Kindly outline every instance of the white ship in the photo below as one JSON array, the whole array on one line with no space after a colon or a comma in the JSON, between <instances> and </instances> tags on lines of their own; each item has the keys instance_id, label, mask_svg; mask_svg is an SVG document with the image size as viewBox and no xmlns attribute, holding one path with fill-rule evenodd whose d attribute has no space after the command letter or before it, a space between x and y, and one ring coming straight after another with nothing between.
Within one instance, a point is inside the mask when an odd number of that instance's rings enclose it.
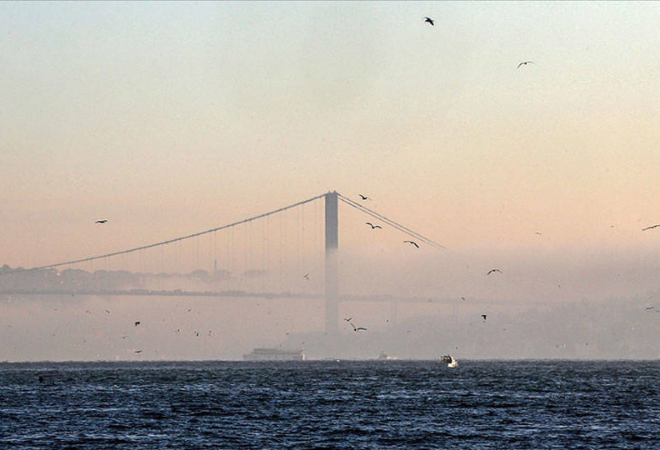
<instances>
[{"instance_id":1,"label":"white ship","mask_svg":"<svg viewBox=\"0 0 660 450\"><path fill-rule=\"evenodd\" d=\"M255 348L251 353L243 355L244 361L301 361L305 360L305 355L303 350L286 350L270 348Z\"/></svg>"}]
</instances>

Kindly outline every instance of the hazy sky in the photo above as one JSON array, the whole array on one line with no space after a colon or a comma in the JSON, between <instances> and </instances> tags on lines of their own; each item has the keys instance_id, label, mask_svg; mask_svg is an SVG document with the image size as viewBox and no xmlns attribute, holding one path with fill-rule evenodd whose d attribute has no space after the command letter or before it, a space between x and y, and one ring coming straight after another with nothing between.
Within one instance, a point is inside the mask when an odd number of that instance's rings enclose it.
<instances>
[{"instance_id":1,"label":"hazy sky","mask_svg":"<svg viewBox=\"0 0 660 450\"><path fill-rule=\"evenodd\" d=\"M640 231L659 222L660 112L660 6L656 3L575 2L287 3L44 3L2 2L0 8L0 264L30 267L130 248L223 225L334 189L355 200L361 192L373 198L366 205L447 246L450 251L411 253L394 230L373 235L356 211L340 204L343 292L367 293L376 290L403 294L545 302L642 294L658 289L660 230ZM37 302L21 307L7 299L3 312L3 339L12 341L0 357L10 359L127 358L141 344L152 358L235 358L254 346L282 343L288 333L322 329L321 304L266 308L258 302L248 308L220 303L155 303L90 298L59 306L61 317L55 321L53 305ZM287 224L273 222L227 235L209 237L210 253L201 241L162 251L151 259L175 259L187 252L193 268L209 269L212 259L235 272L277 260L280 251L297 261L291 276L293 290L305 285L298 271L312 272L311 286L319 287L320 259L322 205L310 205L305 211L289 213ZM374 330L382 329L392 311L346 303L341 309ZM218 347L209 334L201 351L172 335L172 327L185 329L189 341L195 328L213 330L225 345ZM468 322L454 324L464 331L478 313L498 314L493 305L462 311ZM131 322L138 316L144 321L143 342ZM249 323L266 324L259 333L244 334ZM484 277L491 267L502 267L503 277ZM191 304L199 317L180 316ZM61 332L56 348L43 344ZM401 308L401 320L419 313ZM92 223L101 217L110 220L106 227ZM422 315L447 314L443 309L425 311ZM434 28L424 23L425 15L435 19ZM120 335L133 332L131 345Z\"/></svg>"},{"instance_id":2,"label":"hazy sky","mask_svg":"<svg viewBox=\"0 0 660 450\"><path fill-rule=\"evenodd\" d=\"M374 197L373 207L454 249L537 245L540 230L545 245L556 247L587 245L595 247L656 245L660 238L640 228L660 221L657 199L660 195L657 118L660 106L659 5L654 3L519 2L349 3L11 3L0 3L0 211L3 233L0 251L4 263L29 266L147 243L217 226L334 189L356 199L359 191ZM100 242L89 222L102 216L111 220L118 232ZM433 28L422 21L427 14L437 21ZM517 69L523 59L537 63Z\"/></svg>"},{"instance_id":3,"label":"hazy sky","mask_svg":"<svg viewBox=\"0 0 660 450\"><path fill-rule=\"evenodd\" d=\"M355 199L363 192L373 199L368 206L443 244L451 251L423 257L427 272L404 271L428 293L459 294L550 296L548 288L563 281L574 286L573 297L630 293L656 288L660 229L642 232L643 227L659 223L660 119L660 4L649 2L539 2L325 3L281 2L163 3L1 2L0 15L0 264L29 267L121 250L216 227L333 190ZM367 232L342 204L340 240L360 261L349 264L389 263L410 262L400 255L400 235L393 246L358 247ZM521 270L497 287L460 281L462 268L471 267L480 274L493 266ZM93 225L98 218L109 219L108 227ZM436 20L433 27L423 22L426 15ZM535 62L517 69L525 59Z\"/></svg>"}]
</instances>

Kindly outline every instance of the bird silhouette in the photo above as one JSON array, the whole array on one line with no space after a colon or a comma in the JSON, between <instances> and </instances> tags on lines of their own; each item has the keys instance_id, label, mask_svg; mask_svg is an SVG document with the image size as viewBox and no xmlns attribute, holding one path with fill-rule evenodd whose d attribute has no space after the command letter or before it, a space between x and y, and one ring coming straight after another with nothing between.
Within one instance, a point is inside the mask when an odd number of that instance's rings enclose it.
<instances>
[{"instance_id":1,"label":"bird silhouette","mask_svg":"<svg viewBox=\"0 0 660 450\"><path fill-rule=\"evenodd\" d=\"M518 63L520 64L516 67L519 68L524 65L533 64L535 65L536 64L532 61L527 60L529 61L524 61L520 63Z\"/></svg>"},{"instance_id":2,"label":"bird silhouette","mask_svg":"<svg viewBox=\"0 0 660 450\"><path fill-rule=\"evenodd\" d=\"M381 229L383 228L379 225L374 225L370 222L366 222L366 224L370 226L372 230L377 228Z\"/></svg>"},{"instance_id":3,"label":"bird silhouette","mask_svg":"<svg viewBox=\"0 0 660 450\"><path fill-rule=\"evenodd\" d=\"M134 321L134 326L137 326L141 324L141 322L140 321L136 321L135 323Z\"/></svg>"},{"instance_id":4,"label":"bird silhouette","mask_svg":"<svg viewBox=\"0 0 660 450\"><path fill-rule=\"evenodd\" d=\"M649 307L646 307L645 310L647 310L647 311L655 309L655 307L653 306Z\"/></svg>"},{"instance_id":5,"label":"bird silhouette","mask_svg":"<svg viewBox=\"0 0 660 450\"><path fill-rule=\"evenodd\" d=\"M353 319L350 317L348 318L344 318L345 321L349 322Z\"/></svg>"},{"instance_id":6,"label":"bird silhouette","mask_svg":"<svg viewBox=\"0 0 660 450\"><path fill-rule=\"evenodd\" d=\"M491 275L489 274L496 272L502 273L503 272L499 269L492 269L487 272L487 275Z\"/></svg>"},{"instance_id":7,"label":"bird silhouette","mask_svg":"<svg viewBox=\"0 0 660 450\"><path fill-rule=\"evenodd\" d=\"M367 200L370 198L362 194L359 194L360 198L363 200Z\"/></svg>"},{"instance_id":8,"label":"bird silhouette","mask_svg":"<svg viewBox=\"0 0 660 450\"><path fill-rule=\"evenodd\" d=\"M310 280L309 273L306 273L304 276L304 278L308 281Z\"/></svg>"},{"instance_id":9,"label":"bird silhouette","mask_svg":"<svg viewBox=\"0 0 660 450\"><path fill-rule=\"evenodd\" d=\"M142 352L142 350L136 350L135 353L139 353L138 354Z\"/></svg>"},{"instance_id":10,"label":"bird silhouette","mask_svg":"<svg viewBox=\"0 0 660 450\"><path fill-rule=\"evenodd\" d=\"M419 248L419 246L416 242L408 240L402 242L407 243L411 243L409 244L416 246L414 247Z\"/></svg>"},{"instance_id":11,"label":"bird silhouette","mask_svg":"<svg viewBox=\"0 0 660 450\"><path fill-rule=\"evenodd\" d=\"M98 224L104 224L108 222L108 220L106 219L102 219L100 220L96 220L95 223Z\"/></svg>"},{"instance_id":12,"label":"bird silhouette","mask_svg":"<svg viewBox=\"0 0 660 450\"><path fill-rule=\"evenodd\" d=\"M367 331L367 329L363 327L357 327L351 322L349 322L353 328L353 331L356 332L363 331Z\"/></svg>"},{"instance_id":13,"label":"bird silhouette","mask_svg":"<svg viewBox=\"0 0 660 450\"><path fill-rule=\"evenodd\" d=\"M482 317L485 322L487 318L487 315L486 314L482 314L481 317Z\"/></svg>"},{"instance_id":14,"label":"bird silhouette","mask_svg":"<svg viewBox=\"0 0 660 450\"><path fill-rule=\"evenodd\" d=\"M424 23L428 23L432 26L434 26L434 22L433 19L429 18L430 17L425 17Z\"/></svg>"},{"instance_id":15,"label":"bird silhouette","mask_svg":"<svg viewBox=\"0 0 660 450\"><path fill-rule=\"evenodd\" d=\"M659 227L660 227L660 224L655 224L657 225L654 225L647 227L641 230L644 231L652 229Z\"/></svg>"}]
</instances>

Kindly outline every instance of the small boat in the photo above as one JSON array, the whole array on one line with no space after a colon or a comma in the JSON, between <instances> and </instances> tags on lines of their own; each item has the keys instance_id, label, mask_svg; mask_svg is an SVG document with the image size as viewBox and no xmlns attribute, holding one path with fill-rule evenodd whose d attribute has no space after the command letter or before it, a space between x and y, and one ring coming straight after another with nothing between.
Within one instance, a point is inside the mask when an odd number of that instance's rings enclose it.
<instances>
[{"instance_id":1,"label":"small boat","mask_svg":"<svg viewBox=\"0 0 660 450\"><path fill-rule=\"evenodd\" d=\"M380 360L396 360L397 358L386 354L383 350L379 355L377 359Z\"/></svg>"},{"instance_id":2,"label":"small boat","mask_svg":"<svg viewBox=\"0 0 660 450\"><path fill-rule=\"evenodd\" d=\"M453 368L458 367L458 362L450 355L445 355L440 358L441 362L446 363L448 363L447 364L449 368Z\"/></svg>"}]
</instances>

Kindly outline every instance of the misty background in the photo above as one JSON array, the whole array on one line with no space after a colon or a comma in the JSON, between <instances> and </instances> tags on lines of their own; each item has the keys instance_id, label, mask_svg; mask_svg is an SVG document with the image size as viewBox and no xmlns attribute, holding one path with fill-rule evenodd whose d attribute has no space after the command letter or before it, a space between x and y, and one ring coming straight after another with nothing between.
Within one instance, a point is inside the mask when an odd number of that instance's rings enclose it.
<instances>
[{"instance_id":1,"label":"misty background","mask_svg":"<svg viewBox=\"0 0 660 450\"><path fill-rule=\"evenodd\" d=\"M493 264L481 258L482 252L460 256L444 250L429 251L427 255L420 253L403 255L401 263L384 264L381 254L368 258L343 253L340 261L341 293L367 296L381 294L387 298L376 301L345 301L340 304L340 336L333 342L326 334L323 298L256 298L240 296L244 292L284 292L266 289L268 274L258 270L235 273L221 269L180 274L71 269L16 273L0 277L0 288L27 291L57 289L68 292L102 289L139 290L134 294L122 296L74 294L24 295L13 293L1 295L0 337L3 343L1 360L238 359L256 347L304 349L308 358L376 358L382 351L393 357L430 359L450 352L458 358L566 358L657 359L656 335L660 317L660 298L655 277L658 268L652 253L618 254L621 270L595 262L605 255L595 255L587 261L567 261L564 255L542 254L494 254L503 273L486 274ZM322 281L315 272L307 282L299 272L287 280L276 274L278 286L287 285L292 293L322 293ZM176 289L195 293L232 290L239 293L229 297L197 297L176 294ZM167 292L162 296L139 296L140 288ZM357 334L343 318L369 330ZM415 296L415 302L396 300Z\"/></svg>"},{"instance_id":2,"label":"misty background","mask_svg":"<svg viewBox=\"0 0 660 450\"><path fill-rule=\"evenodd\" d=\"M323 336L323 304L320 298L203 298L183 296L19 295L16 287L38 291L46 286L36 273L0 275L0 360L237 359L255 347L304 348L309 357L374 358L382 351L399 358L435 358L448 352L460 358L657 358L660 229L641 231L660 222L658 209L660 62L658 58L660 7L656 3L546 2L498 3L425 2L411 3L14 3L0 3L0 262L6 272L111 253L214 228L335 190L359 202L359 193L371 197L363 204L448 247L444 250L404 246L405 235L393 229L370 230L360 212L339 206L340 294L418 298L416 302L343 302L340 307L340 338L331 346ZM44 275L59 287L200 291L223 290L320 294L323 288L323 205L314 203L277 218L148 251L59 268ZM355 334L344 316L369 329Z\"/></svg>"}]
</instances>

